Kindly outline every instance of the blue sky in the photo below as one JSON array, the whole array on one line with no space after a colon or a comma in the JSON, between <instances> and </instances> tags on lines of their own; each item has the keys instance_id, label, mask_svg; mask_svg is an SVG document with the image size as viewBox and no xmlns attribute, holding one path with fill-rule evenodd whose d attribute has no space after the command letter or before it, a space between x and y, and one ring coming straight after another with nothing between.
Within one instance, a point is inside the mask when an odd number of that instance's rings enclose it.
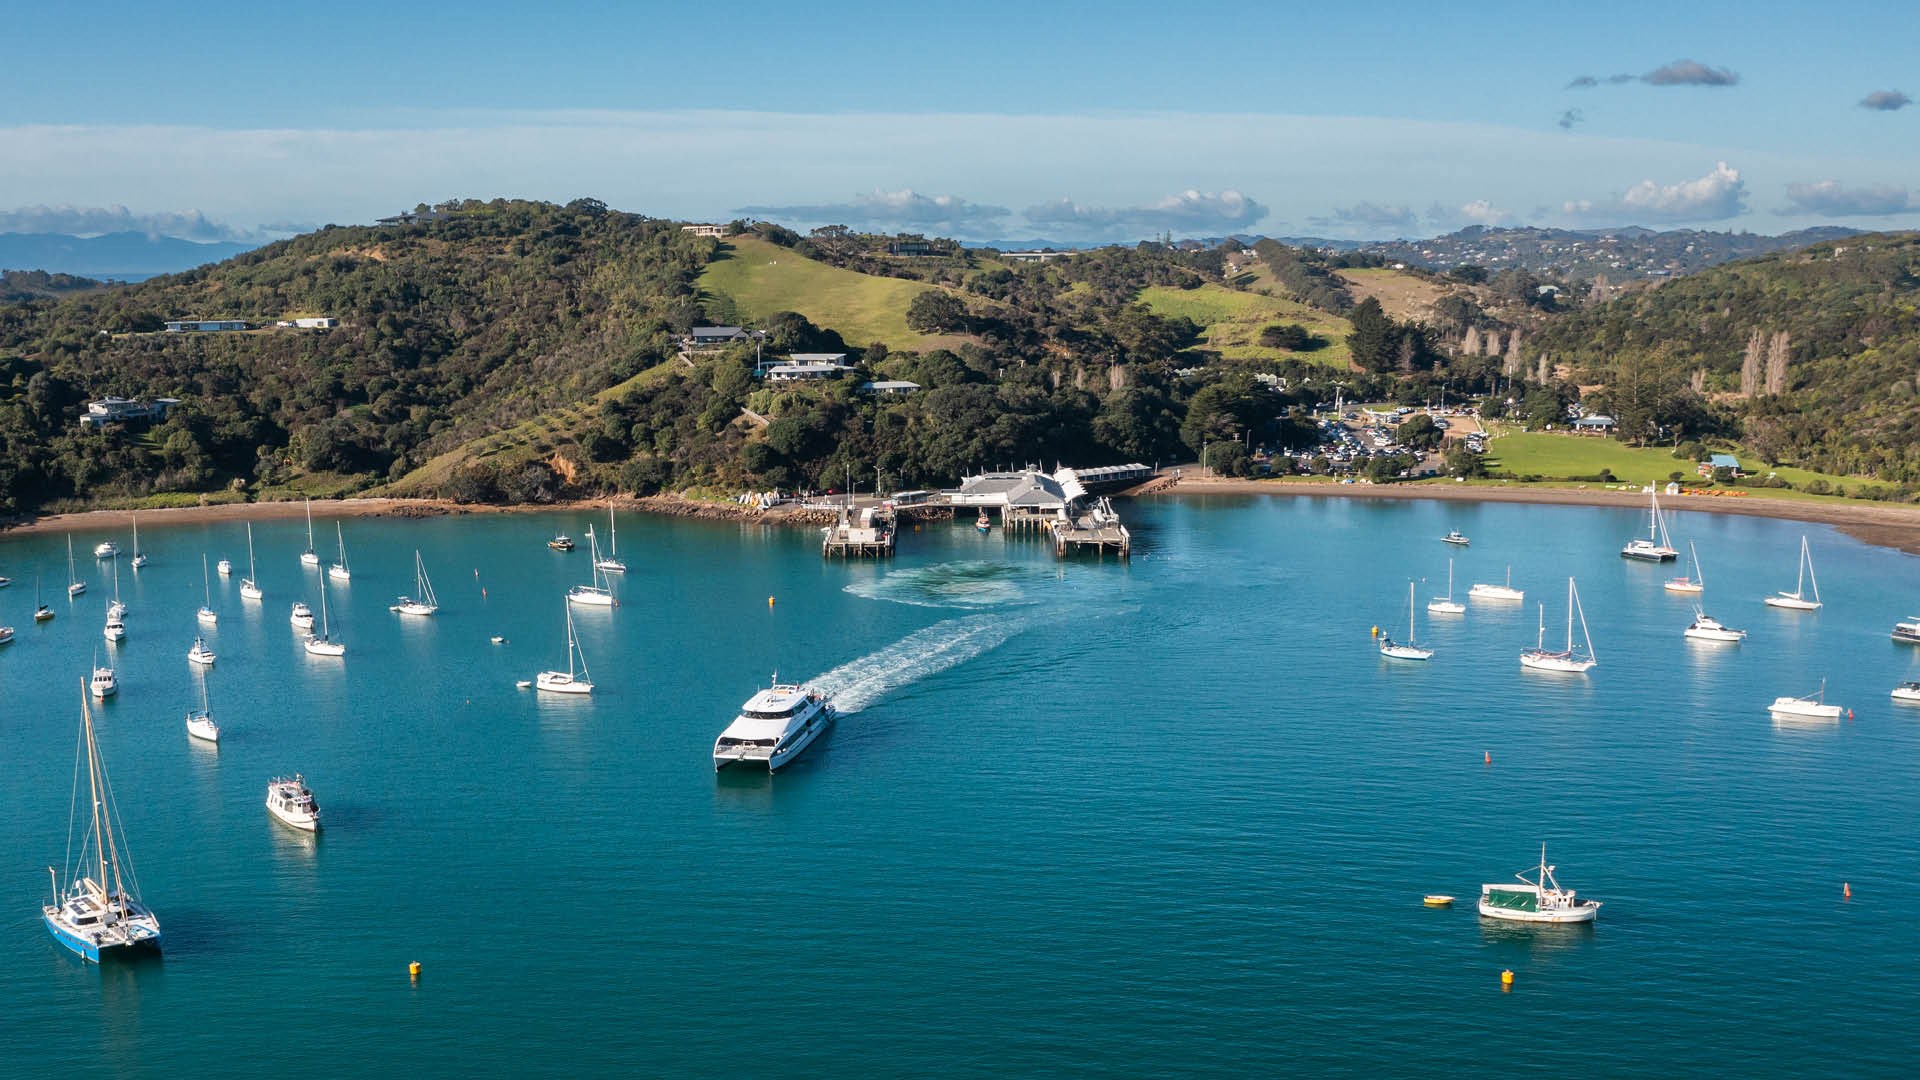
<instances>
[{"instance_id":1,"label":"blue sky","mask_svg":"<svg viewBox=\"0 0 1920 1080\"><path fill-rule=\"evenodd\" d=\"M1910 57L1920 5L1614 4L1588 6L1381 4L1360 12L1325 3L1182 7L1162 3L512 4L475 0L458 6L153 4L40 5L8 15L12 53L0 76L0 230L114 219L199 236L365 219L419 202L469 196L598 197L622 209L701 220L750 213L803 225L833 221L990 237L1089 239L1237 231L1356 236L1425 235L1467 224L1686 225L1771 231L1828 221L1872 228L1920 226L1920 107L1899 103L1920 90L1920 63Z\"/></svg>"}]
</instances>

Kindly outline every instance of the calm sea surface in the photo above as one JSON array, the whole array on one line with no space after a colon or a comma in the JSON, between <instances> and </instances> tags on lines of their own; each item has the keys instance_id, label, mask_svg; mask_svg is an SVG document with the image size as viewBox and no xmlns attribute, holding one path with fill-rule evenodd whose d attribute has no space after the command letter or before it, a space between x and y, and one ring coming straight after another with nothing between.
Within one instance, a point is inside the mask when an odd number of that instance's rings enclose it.
<instances>
[{"instance_id":1,"label":"calm sea surface","mask_svg":"<svg viewBox=\"0 0 1920 1080\"><path fill-rule=\"evenodd\" d=\"M130 639L110 650L100 635L112 574L89 554L101 531L73 535L88 593L69 604L63 536L0 539L0 619L19 633L0 653L0 1074L149 1076L606 1074L887 1075L1426 1073L1548 1068L1574 1075L1910 1075L1920 1015L1920 710L1890 704L1890 688L1920 675L1920 651L1888 642L1891 623L1920 609L1920 560L1797 523L1680 512L1672 531L1700 547L1709 613L1752 634L1737 648L1684 642L1690 602L1659 587L1675 571L1617 557L1645 517L1631 510L1220 497L1123 505L1137 536L1133 563L1055 560L1041 543L946 523L906 534L892 563L823 563L814 533L622 517L620 607L575 613L597 693L584 702L533 695L513 682L565 662L562 591L588 578L587 552L549 553L546 536L587 526L589 514L346 521L354 581L328 591L345 662L305 656L286 615L295 598L318 605L319 573L299 566L304 522L255 525L263 603L240 600L246 537L237 524L142 529L152 566L120 574ZM114 657L124 685L98 726L143 894L163 919L165 959L96 969L58 948L39 923L49 864L64 864L81 680L95 654ZM834 688L846 713L831 735L778 777L712 773L711 741L773 671ZM1606 903L1594 928L1526 931L1485 924L1472 911L1478 886L1531 865L1544 841L1564 883ZM217 750L184 735L202 551L238 565L213 585ZM1587 678L1521 672L1543 600L1551 642L1563 632L1567 575L1576 575L1601 665ZM317 843L271 822L261 803L270 776L303 771L326 812ZM1429 620L1425 599L1443 592L1452 554L1458 594L1511 572L1528 601ZM1383 662L1368 628L1405 632L1407 579L1420 584L1419 636L1440 650L1430 665ZM1810 538L1826 609L1803 616L1763 608L1762 595L1792 586L1800 534ZM1853 718L1804 727L1772 723L1764 706L1822 681ZM417 547L444 605L437 619L401 621L386 605L411 586ZM32 623L35 571L58 619ZM1451 911L1422 907L1425 892L1457 894ZM1464 551L1437 542L1453 526L1475 538Z\"/></svg>"}]
</instances>

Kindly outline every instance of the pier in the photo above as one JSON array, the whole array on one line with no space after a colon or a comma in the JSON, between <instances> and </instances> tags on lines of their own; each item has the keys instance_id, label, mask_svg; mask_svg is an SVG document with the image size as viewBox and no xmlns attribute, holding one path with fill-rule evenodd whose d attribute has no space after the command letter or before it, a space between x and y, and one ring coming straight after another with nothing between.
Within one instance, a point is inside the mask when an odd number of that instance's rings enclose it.
<instances>
[{"instance_id":1,"label":"pier","mask_svg":"<svg viewBox=\"0 0 1920 1080\"><path fill-rule=\"evenodd\" d=\"M1064 557L1091 549L1101 557L1110 551L1123 560L1130 557L1131 538L1129 531L1116 514L1108 498L1100 497L1084 515L1056 517L1051 527L1056 557Z\"/></svg>"},{"instance_id":2,"label":"pier","mask_svg":"<svg viewBox=\"0 0 1920 1080\"><path fill-rule=\"evenodd\" d=\"M823 528L822 558L890 557L894 554L896 523L894 512L884 505L857 509L843 508L838 522Z\"/></svg>"}]
</instances>

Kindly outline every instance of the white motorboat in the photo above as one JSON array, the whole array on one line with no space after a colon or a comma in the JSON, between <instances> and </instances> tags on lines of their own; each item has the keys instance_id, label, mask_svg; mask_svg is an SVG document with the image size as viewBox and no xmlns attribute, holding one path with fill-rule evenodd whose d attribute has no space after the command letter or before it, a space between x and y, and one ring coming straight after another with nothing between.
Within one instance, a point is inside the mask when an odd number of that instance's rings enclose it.
<instances>
[{"instance_id":1,"label":"white motorboat","mask_svg":"<svg viewBox=\"0 0 1920 1080\"><path fill-rule=\"evenodd\" d=\"M311 499L306 499L306 510L308 541L305 549L300 556L300 561L304 565L318 568L321 564L321 560L314 548L314 540L311 510Z\"/></svg>"},{"instance_id":2,"label":"white motorboat","mask_svg":"<svg viewBox=\"0 0 1920 1080\"><path fill-rule=\"evenodd\" d=\"M1898 622L1894 625L1890 636L1892 641L1905 644L1920 644L1920 616L1909 616L1906 620Z\"/></svg>"},{"instance_id":3,"label":"white motorboat","mask_svg":"<svg viewBox=\"0 0 1920 1080\"><path fill-rule=\"evenodd\" d=\"M569 669L565 672L551 670L538 673L534 682L538 690L554 693L576 695L591 694L593 687L584 657L584 652L579 648L571 615L571 607L563 604L565 611Z\"/></svg>"},{"instance_id":4,"label":"white motorboat","mask_svg":"<svg viewBox=\"0 0 1920 1080\"><path fill-rule=\"evenodd\" d=\"M247 524L249 562L249 571L247 576L241 580L239 591L243 599L258 601L262 599L264 594L257 584L251 523Z\"/></svg>"},{"instance_id":5,"label":"white motorboat","mask_svg":"<svg viewBox=\"0 0 1920 1080\"><path fill-rule=\"evenodd\" d=\"M1828 720L1837 720L1845 710L1841 705L1827 705L1824 701L1825 682L1823 679L1820 688L1815 695L1806 697L1784 696L1776 698L1767 710L1775 717Z\"/></svg>"},{"instance_id":6,"label":"white motorboat","mask_svg":"<svg viewBox=\"0 0 1920 1080\"><path fill-rule=\"evenodd\" d=\"M202 624L211 625L218 624L218 613L211 607L210 590L210 580L207 573L207 560L206 555L203 551L203 604L196 613L197 620Z\"/></svg>"},{"instance_id":7,"label":"white motorboat","mask_svg":"<svg viewBox=\"0 0 1920 1080\"><path fill-rule=\"evenodd\" d=\"M321 811L301 774L290 777L275 777L267 786L265 806L278 821L298 830L316 832L321 828Z\"/></svg>"},{"instance_id":8,"label":"white motorboat","mask_svg":"<svg viewBox=\"0 0 1920 1080\"><path fill-rule=\"evenodd\" d=\"M148 565L150 558L140 550L137 523L137 511L131 514L133 534L132 545L132 556L130 562L131 567L136 570Z\"/></svg>"},{"instance_id":9,"label":"white motorboat","mask_svg":"<svg viewBox=\"0 0 1920 1080\"><path fill-rule=\"evenodd\" d=\"M617 528L613 509L611 504L609 508L610 540L610 549L604 558L595 557L595 566L604 573L625 573L628 567L617 558Z\"/></svg>"},{"instance_id":10,"label":"white motorboat","mask_svg":"<svg viewBox=\"0 0 1920 1080\"><path fill-rule=\"evenodd\" d=\"M121 616L110 611L106 619L103 629L103 637L110 643L117 644L125 639L126 635L125 626Z\"/></svg>"},{"instance_id":11,"label":"white motorboat","mask_svg":"<svg viewBox=\"0 0 1920 1080\"><path fill-rule=\"evenodd\" d=\"M89 682L89 690L94 698L103 700L117 693L117 679L115 671L111 666L100 666L96 664Z\"/></svg>"},{"instance_id":12,"label":"white motorboat","mask_svg":"<svg viewBox=\"0 0 1920 1080\"><path fill-rule=\"evenodd\" d=\"M308 629L312 628L314 616L311 608L303 602L296 601L291 608L290 623L298 628Z\"/></svg>"},{"instance_id":13,"label":"white motorboat","mask_svg":"<svg viewBox=\"0 0 1920 1080\"><path fill-rule=\"evenodd\" d=\"M349 582L351 577L344 546L344 537L340 523L336 520L336 531L339 554L339 561L329 566L327 574L330 579L340 582Z\"/></svg>"},{"instance_id":14,"label":"white motorboat","mask_svg":"<svg viewBox=\"0 0 1920 1080\"><path fill-rule=\"evenodd\" d=\"M188 709L185 718L185 728L190 737L218 743L220 735L219 729L211 713L205 678L203 676L198 680L202 701L199 709Z\"/></svg>"},{"instance_id":15,"label":"white motorboat","mask_svg":"<svg viewBox=\"0 0 1920 1080\"><path fill-rule=\"evenodd\" d=\"M0 625L0 645L4 645L10 643L14 640L15 632L13 627Z\"/></svg>"},{"instance_id":16,"label":"white motorboat","mask_svg":"<svg viewBox=\"0 0 1920 1080\"><path fill-rule=\"evenodd\" d=\"M1454 570L1453 561L1450 557L1449 562L1448 592L1445 598L1438 597L1432 598L1427 606L1429 612L1435 614L1464 614L1466 610L1466 605L1453 599L1454 583Z\"/></svg>"},{"instance_id":17,"label":"white motorboat","mask_svg":"<svg viewBox=\"0 0 1920 1080\"><path fill-rule=\"evenodd\" d=\"M1684 594L1701 594L1704 589L1704 577L1697 556L1697 551L1691 539L1689 545L1689 554L1693 569L1691 575L1667 579L1663 586L1666 591Z\"/></svg>"},{"instance_id":18,"label":"white motorboat","mask_svg":"<svg viewBox=\"0 0 1920 1080\"><path fill-rule=\"evenodd\" d=\"M588 585L575 585L568 590L566 597L569 603L591 606L609 607L614 606L616 602L602 568L595 532L590 525L586 532L592 554L592 583Z\"/></svg>"},{"instance_id":19,"label":"white motorboat","mask_svg":"<svg viewBox=\"0 0 1920 1080\"><path fill-rule=\"evenodd\" d=\"M1525 871L1515 874L1520 884L1483 884L1478 906L1479 914L1483 917L1506 921L1547 924L1585 923L1594 921L1601 902L1577 899L1575 890L1560 888L1554 875L1555 867L1546 862L1546 849L1543 843L1540 863L1533 869L1535 876L1530 879Z\"/></svg>"},{"instance_id":20,"label":"white motorboat","mask_svg":"<svg viewBox=\"0 0 1920 1080\"><path fill-rule=\"evenodd\" d=\"M303 646L306 652L312 655L332 657L343 657L347 651L345 645L331 638L325 581L322 581L320 590L322 630L318 635L310 633L304 639Z\"/></svg>"},{"instance_id":21,"label":"white motorboat","mask_svg":"<svg viewBox=\"0 0 1920 1080\"><path fill-rule=\"evenodd\" d=\"M399 597L394 604L390 605L390 611L410 616L432 616L438 611L438 604L420 552L416 548L416 587L413 595Z\"/></svg>"},{"instance_id":22,"label":"white motorboat","mask_svg":"<svg viewBox=\"0 0 1920 1080\"><path fill-rule=\"evenodd\" d=\"M831 724L836 715L825 694L804 686L777 683L777 676L770 688L759 691L742 706L740 713L715 741L712 758L716 771L738 764L764 767L773 772L794 759Z\"/></svg>"},{"instance_id":23,"label":"white motorboat","mask_svg":"<svg viewBox=\"0 0 1920 1080\"><path fill-rule=\"evenodd\" d=\"M1795 590L1790 593L1782 591L1763 600L1767 605L1782 609L1800 611L1814 611L1822 607L1807 541L1803 534L1799 565L1799 575ZM1811 599L1806 598L1807 587L1811 585Z\"/></svg>"},{"instance_id":24,"label":"white motorboat","mask_svg":"<svg viewBox=\"0 0 1920 1080\"><path fill-rule=\"evenodd\" d=\"M203 638L197 636L187 655L188 662L202 666L211 666L215 663L216 655Z\"/></svg>"},{"instance_id":25,"label":"white motorboat","mask_svg":"<svg viewBox=\"0 0 1920 1080\"><path fill-rule=\"evenodd\" d=\"M231 577L233 567L229 559L223 558L215 563L215 568L218 575L223 577Z\"/></svg>"},{"instance_id":26,"label":"white motorboat","mask_svg":"<svg viewBox=\"0 0 1920 1080\"><path fill-rule=\"evenodd\" d=\"M83 692L81 741L86 761L85 770L76 769L69 818L78 821L78 772L84 771L89 781L91 826L85 833L79 853L80 867L69 866L68 886L62 891L58 872L49 867L54 889L53 903L42 906L44 924L61 945L91 963L139 952L158 952L162 938L158 917L137 897L137 881L130 886L131 872L123 879L120 864L127 847L123 823L117 821L106 770L98 748L89 705ZM98 876L79 876L82 869L92 871Z\"/></svg>"},{"instance_id":27,"label":"white motorboat","mask_svg":"<svg viewBox=\"0 0 1920 1080\"><path fill-rule=\"evenodd\" d=\"M1569 577L1567 633L1565 648L1557 652L1544 649L1544 605L1541 605L1541 621L1536 647L1522 651L1519 662L1527 669L1566 673L1585 673L1597 665L1583 611L1580 606L1574 579ZM1572 630L1576 614L1581 627L1585 649L1576 652Z\"/></svg>"},{"instance_id":28,"label":"white motorboat","mask_svg":"<svg viewBox=\"0 0 1920 1080\"><path fill-rule=\"evenodd\" d=\"M109 559L117 557L120 550L115 542L111 540L105 540L98 544L92 551L97 559Z\"/></svg>"},{"instance_id":29,"label":"white motorboat","mask_svg":"<svg viewBox=\"0 0 1920 1080\"><path fill-rule=\"evenodd\" d=\"M67 538L69 550L69 584L67 591L70 598L79 596L85 592L87 588L86 583L78 579L74 561L74 555L70 533Z\"/></svg>"},{"instance_id":30,"label":"white motorboat","mask_svg":"<svg viewBox=\"0 0 1920 1080\"><path fill-rule=\"evenodd\" d=\"M1442 542L1459 546L1468 546L1471 542L1469 538L1457 530L1450 530L1447 534L1442 537Z\"/></svg>"},{"instance_id":31,"label":"white motorboat","mask_svg":"<svg viewBox=\"0 0 1920 1080\"><path fill-rule=\"evenodd\" d=\"M1737 643L1743 641L1747 635L1746 630L1727 627L1705 614L1703 610L1696 606L1694 618L1684 631L1684 636L1693 640L1727 643Z\"/></svg>"},{"instance_id":32,"label":"white motorboat","mask_svg":"<svg viewBox=\"0 0 1920 1080\"><path fill-rule=\"evenodd\" d=\"M1511 587L1511 565L1506 568L1505 585L1499 585L1484 583L1475 583L1469 590L1469 599L1510 602L1524 601L1524 591Z\"/></svg>"},{"instance_id":33,"label":"white motorboat","mask_svg":"<svg viewBox=\"0 0 1920 1080\"><path fill-rule=\"evenodd\" d=\"M575 542L565 534L557 534L546 543L551 550L562 552L569 552L575 549Z\"/></svg>"},{"instance_id":34,"label":"white motorboat","mask_svg":"<svg viewBox=\"0 0 1920 1080\"><path fill-rule=\"evenodd\" d=\"M1657 490L1652 484L1646 488L1650 498L1649 523L1649 535L1645 538L1633 538L1621 550L1621 557L1638 561L1663 562L1677 560L1678 552L1671 545L1658 504Z\"/></svg>"},{"instance_id":35,"label":"white motorboat","mask_svg":"<svg viewBox=\"0 0 1920 1080\"><path fill-rule=\"evenodd\" d=\"M1920 704L1920 682L1908 681L1900 684L1892 690L1891 696L1894 701L1912 704Z\"/></svg>"},{"instance_id":36,"label":"white motorboat","mask_svg":"<svg viewBox=\"0 0 1920 1080\"><path fill-rule=\"evenodd\" d=\"M1382 657L1390 659L1425 661L1430 660L1434 654L1434 649L1418 646L1415 642L1414 624L1415 616L1415 583L1409 580L1409 629L1408 638L1405 643L1397 643L1389 636L1381 635L1378 648Z\"/></svg>"}]
</instances>

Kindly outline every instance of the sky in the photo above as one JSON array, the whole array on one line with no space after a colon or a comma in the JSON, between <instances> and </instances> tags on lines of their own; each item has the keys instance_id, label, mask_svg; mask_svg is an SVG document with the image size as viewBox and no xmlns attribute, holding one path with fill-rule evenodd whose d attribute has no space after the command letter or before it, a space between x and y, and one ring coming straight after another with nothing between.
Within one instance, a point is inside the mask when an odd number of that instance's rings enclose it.
<instances>
[{"instance_id":1,"label":"sky","mask_svg":"<svg viewBox=\"0 0 1920 1080\"><path fill-rule=\"evenodd\" d=\"M365 4L34 4L8 13L9 62L0 66L0 231L144 231L193 239L259 239L455 198L598 198L619 209L686 220L772 219L802 228L831 223L987 240L1032 238L1076 242L1237 233L1364 238L1431 235L1467 225L1702 227L1772 233L1826 222L1870 229L1920 227L1920 79L1920 6L1911 3L1625 2L1558 8L1530 4L1078 3L567 3Z\"/></svg>"}]
</instances>

